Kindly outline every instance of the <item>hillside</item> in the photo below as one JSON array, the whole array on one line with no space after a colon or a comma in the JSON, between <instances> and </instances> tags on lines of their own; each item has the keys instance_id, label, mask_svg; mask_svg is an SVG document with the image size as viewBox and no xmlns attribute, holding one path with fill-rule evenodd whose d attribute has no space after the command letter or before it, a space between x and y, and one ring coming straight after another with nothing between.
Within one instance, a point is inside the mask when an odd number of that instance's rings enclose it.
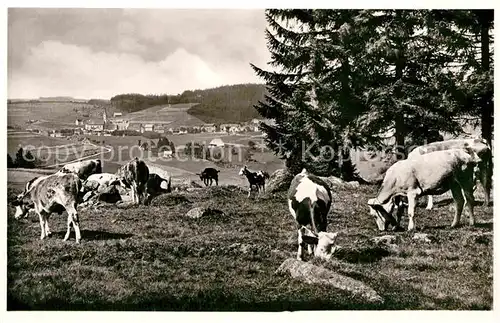
<instances>
[{"instance_id":1,"label":"hillside","mask_svg":"<svg viewBox=\"0 0 500 323\"><path fill-rule=\"evenodd\" d=\"M155 111L163 108L168 105L185 104L193 104L187 113L205 122L221 123L242 122L261 117L253 107L260 100L264 100L265 90L265 86L261 84L238 84L202 90L188 90L179 95L161 95L121 94L114 96L111 100L112 106L116 109L128 113L138 113L145 110L150 111Z\"/></svg>"},{"instance_id":2,"label":"hillside","mask_svg":"<svg viewBox=\"0 0 500 323\"><path fill-rule=\"evenodd\" d=\"M187 112L206 122L222 123L223 122L239 122L248 121L254 118L260 118L260 116L253 106L260 100L264 100L265 90L265 86L260 84L243 84L239 85L224 86L216 88L204 90L199 93L201 95L200 104L192 107Z\"/></svg>"}]
</instances>

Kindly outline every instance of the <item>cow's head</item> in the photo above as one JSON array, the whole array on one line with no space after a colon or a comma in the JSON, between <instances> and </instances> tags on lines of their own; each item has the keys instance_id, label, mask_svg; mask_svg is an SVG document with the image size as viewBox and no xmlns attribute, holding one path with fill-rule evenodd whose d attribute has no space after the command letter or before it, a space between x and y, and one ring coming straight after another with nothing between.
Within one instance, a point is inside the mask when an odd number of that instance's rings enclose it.
<instances>
[{"instance_id":1,"label":"cow's head","mask_svg":"<svg viewBox=\"0 0 500 323\"><path fill-rule=\"evenodd\" d=\"M306 243L314 246L314 256L325 260L329 260L336 249L334 246L339 232L320 232L316 234L307 228L303 226L300 230L301 231L302 241Z\"/></svg>"},{"instance_id":2,"label":"cow's head","mask_svg":"<svg viewBox=\"0 0 500 323\"><path fill-rule=\"evenodd\" d=\"M12 203L13 207L14 205L16 209L14 216L17 219L23 218L28 216L30 210L34 208L34 204L33 203L29 197L29 195L24 193L19 194L16 198Z\"/></svg>"},{"instance_id":3,"label":"cow's head","mask_svg":"<svg viewBox=\"0 0 500 323\"><path fill-rule=\"evenodd\" d=\"M392 212L395 206L394 202L391 200L384 204L379 204L377 200L372 198L368 200L368 204L370 208L370 213L374 218L376 222L377 226L380 231L384 231L388 230L390 224L392 224L395 229L399 226L397 222L392 215Z\"/></svg>"},{"instance_id":4,"label":"cow's head","mask_svg":"<svg viewBox=\"0 0 500 323\"><path fill-rule=\"evenodd\" d=\"M239 174L239 176L241 176L245 175L248 171L246 164L244 167L240 169Z\"/></svg>"}]
</instances>

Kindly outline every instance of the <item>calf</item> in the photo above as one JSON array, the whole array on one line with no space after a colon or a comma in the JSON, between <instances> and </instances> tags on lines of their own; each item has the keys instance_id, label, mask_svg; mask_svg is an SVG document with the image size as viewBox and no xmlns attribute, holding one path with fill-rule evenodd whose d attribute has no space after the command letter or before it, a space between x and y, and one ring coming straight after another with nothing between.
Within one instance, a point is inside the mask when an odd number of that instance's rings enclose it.
<instances>
[{"instance_id":1,"label":"calf","mask_svg":"<svg viewBox=\"0 0 500 323\"><path fill-rule=\"evenodd\" d=\"M266 173L268 179L270 175L265 172L261 171L255 172L249 170L246 165L244 167L240 169L239 174L241 176L245 176L249 182L249 186L248 197L250 197L251 193L254 189L255 188L258 194L261 189L264 193L265 191L265 187Z\"/></svg>"},{"instance_id":2,"label":"calf","mask_svg":"<svg viewBox=\"0 0 500 323\"><path fill-rule=\"evenodd\" d=\"M391 166L387 171L377 197L368 201L370 208L370 213L375 219L379 230L387 230L390 223L395 229L399 228L400 217L396 220L391 216L399 197L407 195L408 203L408 215L409 219L408 230L414 230L414 214L416 197L433 194L442 194L451 189L456 207L454 220L451 226L454 227L459 223L464 203L464 195L467 202L470 215L469 221L470 225L474 225L473 202L473 172L475 165L481 160L472 150L456 149L437 151L400 161Z\"/></svg>"},{"instance_id":3,"label":"calf","mask_svg":"<svg viewBox=\"0 0 500 323\"><path fill-rule=\"evenodd\" d=\"M116 174L120 179L121 185L126 188L131 188L132 200L134 204L139 204L143 201L145 201L145 187L147 182L149 178L149 170L145 162L136 157L130 161L126 164L119 168Z\"/></svg>"},{"instance_id":4,"label":"calf","mask_svg":"<svg viewBox=\"0 0 500 323\"><path fill-rule=\"evenodd\" d=\"M216 184L218 187L218 174L220 171L213 168L206 168L200 173L198 173L196 174L200 176L200 178L206 186L212 185L214 179Z\"/></svg>"},{"instance_id":5,"label":"calf","mask_svg":"<svg viewBox=\"0 0 500 323\"><path fill-rule=\"evenodd\" d=\"M75 231L76 238L76 242L79 243L81 239L78 214L76 209L78 201L78 195L81 188L81 182L77 175L73 174L55 174L41 177L33 179L27 183L24 190L13 203L16 208L15 218L26 217L30 209L34 209L39 216L40 221L41 233L40 239L43 239L51 234L48 222L49 216L54 212L61 214L65 209L68 213L67 224L67 231L64 238L64 241L68 240L72 224Z\"/></svg>"},{"instance_id":6,"label":"calf","mask_svg":"<svg viewBox=\"0 0 500 323\"><path fill-rule=\"evenodd\" d=\"M145 204L149 204L150 201L156 196L162 194L171 192L171 178L165 179L158 175L159 174L151 173L150 172L148 180L146 184L146 197Z\"/></svg>"},{"instance_id":7,"label":"calf","mask_svg":"<svg viewBox=\"0 0 500 323\"><path fill-rule=\"evenodd\" d=\"M288 193L288 204L290 212L296 221L298 230L298 243L297 260L303 260L303 248L308 244L308 253L324 259L329 259L333 252L332 248L337 237L337 233L327 233L327 215L331 206L332 200L331 192L327 184L319 178L309 173L304 169L302 172L295 176L291 183ZM312 230L305 227L310 224Z\"/></svg>"},{"instance_id":8,"label":"calf","mask_svg":"<svg viewBox=\"0 0 500 323\"><path fill-rule=\"evenodd\" d=\"M478 164L478 177L483 187L485 199L484 204L486 207L489 203L492 178L492 154L491 149L484 139L455 139L451 140L435 142L426 145L418 146L409 153L408 158L409 159L435 151L438 151L452 149L470 149L476 153L481 160ZM426 208L430 210L433 206L433 200L432 195L428 195L428 203Z\"/></svg>"},{"instance_id":9,"label":"calf","mask_svg":"<svg viewBox=\"0 0 500 323\"><path fill-rule=\"evenodd\" d=\"M72 163L64 165L57 173L62 174L73 173L77 175L84 182L90 175L102 173L102 168L101 161L97 159L93 160L89 160Z\"/></svg>"}]
</instances>

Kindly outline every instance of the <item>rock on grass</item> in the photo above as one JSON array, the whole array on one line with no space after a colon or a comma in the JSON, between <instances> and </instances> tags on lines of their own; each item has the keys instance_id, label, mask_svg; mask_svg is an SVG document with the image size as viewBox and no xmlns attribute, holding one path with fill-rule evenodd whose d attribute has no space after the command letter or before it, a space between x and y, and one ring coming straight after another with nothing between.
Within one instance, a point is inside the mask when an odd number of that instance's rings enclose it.
<instances>
[{"instance_id":1,"label":"rock on grass","mask_svg":"<svg viewBox=\"0 0 500 323\"><path fill-rule=\"evenodd\" d=\"M192 218L193 219L197 219L206 216L214 215L218 216L222 216L223 212L219 210L209 208L199 207L195 207L187 212L186 217Z\"/></svg>"},{"instance_id":2,"label":"rock on grass","mask_svg":"<svg viewBox=\"0 0 500 323\"><path fill-rule=\"evenodd\" d=\"M339 274L327 269L305 262L300 261L292 258L287 258L278 269L275 273L282 274L287 273L291 275L292 278L299 279L309 284L317 284L328 285L338 289L350 292L354 295L362 297L369 303L383 303L384 301L382 297L374 290L362 282L346 276Z\"/></svg>"}]
</instances>

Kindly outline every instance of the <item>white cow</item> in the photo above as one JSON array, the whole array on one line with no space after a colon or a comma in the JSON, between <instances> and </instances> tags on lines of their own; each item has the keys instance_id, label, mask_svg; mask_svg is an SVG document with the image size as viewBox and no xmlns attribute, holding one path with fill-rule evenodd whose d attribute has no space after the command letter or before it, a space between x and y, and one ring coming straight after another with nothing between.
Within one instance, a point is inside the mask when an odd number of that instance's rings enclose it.
<instances>
[{"instance_id":1,"label":"white cow","mask_svg":"<svg viewBox=\"0 0 500 323\"><path fill-rule=\"evenodd\" d=\"M485 198L484 205L487 206L489 202L491 188L492 168L492 157L491 148L484 139L479 139L456 139L434 142L426 145L418 146L409 153L408 158L409 159L435 151L453 149L472 149L482 161L478 164L479 178L484 190ZM428 195L428 203L426 209L432 209L433 205L433 199L432 195Z\"/></svg>"},{"instance_id":2,"label":"white cow","mask_svg":"<svg viewBox=\"0 0 500 323\"><path fill-rule=\"evenodd\" d=\"M452 149L447 150L437 151L400 161L391 166L387 171L377 197L368 201L371 215L375 218L379 230L387 230L390 223L395 228L399 228L399 217L396 221L391 214L396 204L395 199L406 195L408 199L408 215L409 219L408 230L413 230L415 226L414 219L415 201L418 196L437 194L442 194L451 189L456 206L454 219L451 226L454 227L459 223L464 204L464 195L466 200L470 215L469 221L470 225L474 225L473 202L473 175L474 167L481 160L473 150Z\"/></svg>"},{"instance_id":3,"label":"white cow","mask_svg":"<svg viewBox=\"0 0 500 323\"><path fill-rule=\"evenodd\" d=\"M338 233L326 232L327 226L327 215L332 203L332 199L331 192L327 184L319 178L309 173L305 170L295 176L288 191L288 204L290 212L296 221L298 230L298 243L297 260L303 260L303 248L308 244L308 253L323 259L329 259L334 251L333 247ZM304 226L311 225L311 230Z\"/></svg>"},{"instance_id":4,"label":"white cow","mask_svg":"<svg viewBox=\"0 0 500 323\"><path fill-rule=\"evenodd\" d=\"M83 189L86 190L94 190L99 191L104 188L108 187L112 185L119 185L121 184L120 179L120 177L115 174L107 173L102 173L98 174L91 174L83 184Z\"/></svg>"}]
</instances>

